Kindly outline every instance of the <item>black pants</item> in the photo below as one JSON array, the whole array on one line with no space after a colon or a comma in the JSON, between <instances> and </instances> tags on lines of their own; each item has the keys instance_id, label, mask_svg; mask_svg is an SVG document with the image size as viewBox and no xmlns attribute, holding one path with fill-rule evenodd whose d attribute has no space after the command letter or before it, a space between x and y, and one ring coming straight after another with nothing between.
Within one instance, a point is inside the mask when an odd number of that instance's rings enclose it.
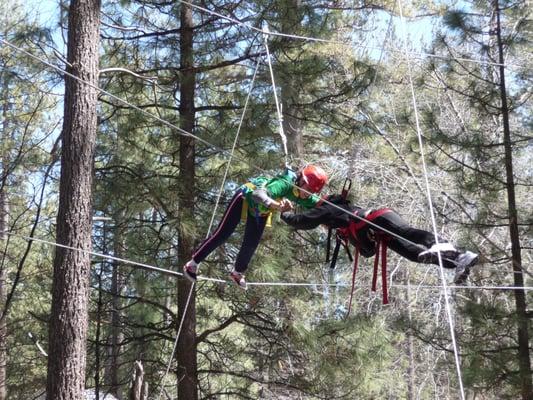
<instances>
[{"instance_id":1,"label":"black pants","mask_svg":"<svg viewBox=\"0 0 533 400\"><path fill-rule=\"evenodd\" d=\"M418 262L418 255L436 243L435 235L427 231L411 227L396 213L392 211L375 218L372 223L408 240L403 240L389 234L389 239L387 243L388 247L397 253L413 262ZM457 266L450 260L446 259L442 259L443 267L448 268L454 268ZM378 232L380 230L373 226L367 228ZM446 242L446 240L439 237L439 243ZM434 264L438 264L438 261Z\"/></svg>"},{"instance_id":2,"label":"black pants","mask_svg":"<svg viewBox=\"0 0 533 400\"><path fill-rule=\"evenodd\" d=\"M203 242L194 253L192 258L197 263L203 261L211 252L224 243L225 243L235 230L241 219L242 208L245 200L242 190L238 190L233 197L220 222L214 233L205 240ZM265 228L267 217L255 217L248 215L247 218L242 244L235 262L235 270L241 273L245 272L251 259L257 248Z\"/></svg>"}]
</instances>

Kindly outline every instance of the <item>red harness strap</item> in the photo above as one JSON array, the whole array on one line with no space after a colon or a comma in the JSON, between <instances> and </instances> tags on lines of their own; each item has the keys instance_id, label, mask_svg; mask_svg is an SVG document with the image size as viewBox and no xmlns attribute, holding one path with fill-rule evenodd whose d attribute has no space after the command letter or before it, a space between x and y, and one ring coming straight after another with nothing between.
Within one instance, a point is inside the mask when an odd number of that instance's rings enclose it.
<instances>
[{"instance_id":1,"label":"red harness strap","mask_svg":"<svg viewBox=\"0 0 533 400\"><path fill-rule=\"evenodd\" d=\"M380 249L381 251L381 270L382 278L383 304L388 304L388 298L387 275L387 243L390 238L388 235L379 233L378 232L376 240L376 251L374 263L374 267L372 285L372 291L376 291L377 282L378 266L379 261L380 257Z\"/></svg>"},{"instance_id":2,"label":"red harness strap","mask_svg":"<svg viewBox=\"0 0 533 400\"><path fill-rule=\"evenodd\" d=\"M388 304L387 271L386 265L387 257L387 245L390 238L387 234L380 232L376 232L376 250L372 283L372 290L376 292L378 267L380 256L380 249L381 251L381 272L382 278L383 304ZM371 221L382 215L392 211L391 209L385 208L370 213L361 220L357 222L352 221L348 227L344 228L338 228L338 233L341 238L345 239L351 237L357 242L357 232L366 226L368 221ZM356 244L352 277L352 284L350 297L348 306L347 317L351 310L351 308L355 284L355 277L358 265L358 260L360 251L359 244Z\"/></svg>"}]
</instances>

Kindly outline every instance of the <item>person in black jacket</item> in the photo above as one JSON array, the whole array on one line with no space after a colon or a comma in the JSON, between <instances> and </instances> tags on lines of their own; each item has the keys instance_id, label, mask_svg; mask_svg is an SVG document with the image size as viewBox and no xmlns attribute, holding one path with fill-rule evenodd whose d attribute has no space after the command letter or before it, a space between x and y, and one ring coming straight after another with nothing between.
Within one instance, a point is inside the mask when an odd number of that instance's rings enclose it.
<instances>
[{"instance_id":1,"label":"person in black jacket","mask_svg":"<svg viewBox=\"0 0 533 400\"><path fill-rule=\"evenodd\" d=\"M478 261L478 255L470 251L461 252L450 243L439 237L438 244L434 234L426 231L409 226L397 213L390 209L366 210L350 204L350 202L339 195L328 196L327 201L308 211L298 214L287 212L281 213L281 219L289 225L297 229L306 230L313 229L321 225L325 225L331 228L337 228L337 232L344 238L348 240L359 249L361 255L371 257L375 254L377 241L384 238L387 247L411 261L425 263L439 264L438 253L441 253L443 268L456 269L454 283L460 284L465 282L472 268Z\"/></svg>"}]
</instances>

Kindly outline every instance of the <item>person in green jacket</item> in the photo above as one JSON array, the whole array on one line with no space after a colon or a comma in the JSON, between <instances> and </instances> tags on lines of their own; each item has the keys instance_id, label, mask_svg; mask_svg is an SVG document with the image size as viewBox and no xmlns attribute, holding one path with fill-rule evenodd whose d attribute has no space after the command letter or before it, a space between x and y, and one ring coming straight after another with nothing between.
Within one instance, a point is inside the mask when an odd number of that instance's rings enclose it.
<instances>
[{"instance_id":1,"label":"person in green jacket","mask_svg":"<svg viewBox=\"0 0 533 400\"><path fill-rule=\"evenodd\" d=\"M245 272L262 236L265 227L269 222L274 211L287 211L293 208L293 202L307 209L315 207L321 200L318 195L327 181L327 176L323 169L314 165L307 165L296 173L288 168L283 174L270 179L263 176L252 179L247 183L239 187L230 202L217 228L194 252L190 260L183 267L184 276L192 281L196 281L198 264L202 261L214 250L225 242L235 230L241 219L246 219L243 241L235 262L234 270L230 273L230 277L241 289L246 289Z\"/></svg>"}]
</instances>

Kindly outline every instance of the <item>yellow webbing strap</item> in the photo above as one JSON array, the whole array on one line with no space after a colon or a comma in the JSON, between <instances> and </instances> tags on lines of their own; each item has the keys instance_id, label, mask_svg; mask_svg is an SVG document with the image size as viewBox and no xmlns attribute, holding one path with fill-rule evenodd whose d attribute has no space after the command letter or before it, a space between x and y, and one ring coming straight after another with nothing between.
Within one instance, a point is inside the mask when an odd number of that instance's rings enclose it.
<instances>
[{"instance_id":1,"label":"yellow webbing strap","mask_svg":"<svg viewBox=\"0 0 533 400\"><path fill-rule=\"evenodd\" d=\"M246 221L248 216L248 213L249 205L247 200L245 196L243 199L243 204L241 214L241 219L242 221ZM272 219L273 213L269 212L267 215L266 227L272 227ZM248 187L249 189L254 190L255 190L257 186L250 182L247 182L244 186Z\"/></svg>"},{"instance_id":2,"label":"yellow webbing strap","mask_svg":"<svg viewBox=\"0 0 533 400\"><path fill-rule=\"evenodd\" d=\"M271 228L272 226L272 222L273 212L269 212L267 217L266 226L267 227Z\"/></svg>"}]
</instances>

